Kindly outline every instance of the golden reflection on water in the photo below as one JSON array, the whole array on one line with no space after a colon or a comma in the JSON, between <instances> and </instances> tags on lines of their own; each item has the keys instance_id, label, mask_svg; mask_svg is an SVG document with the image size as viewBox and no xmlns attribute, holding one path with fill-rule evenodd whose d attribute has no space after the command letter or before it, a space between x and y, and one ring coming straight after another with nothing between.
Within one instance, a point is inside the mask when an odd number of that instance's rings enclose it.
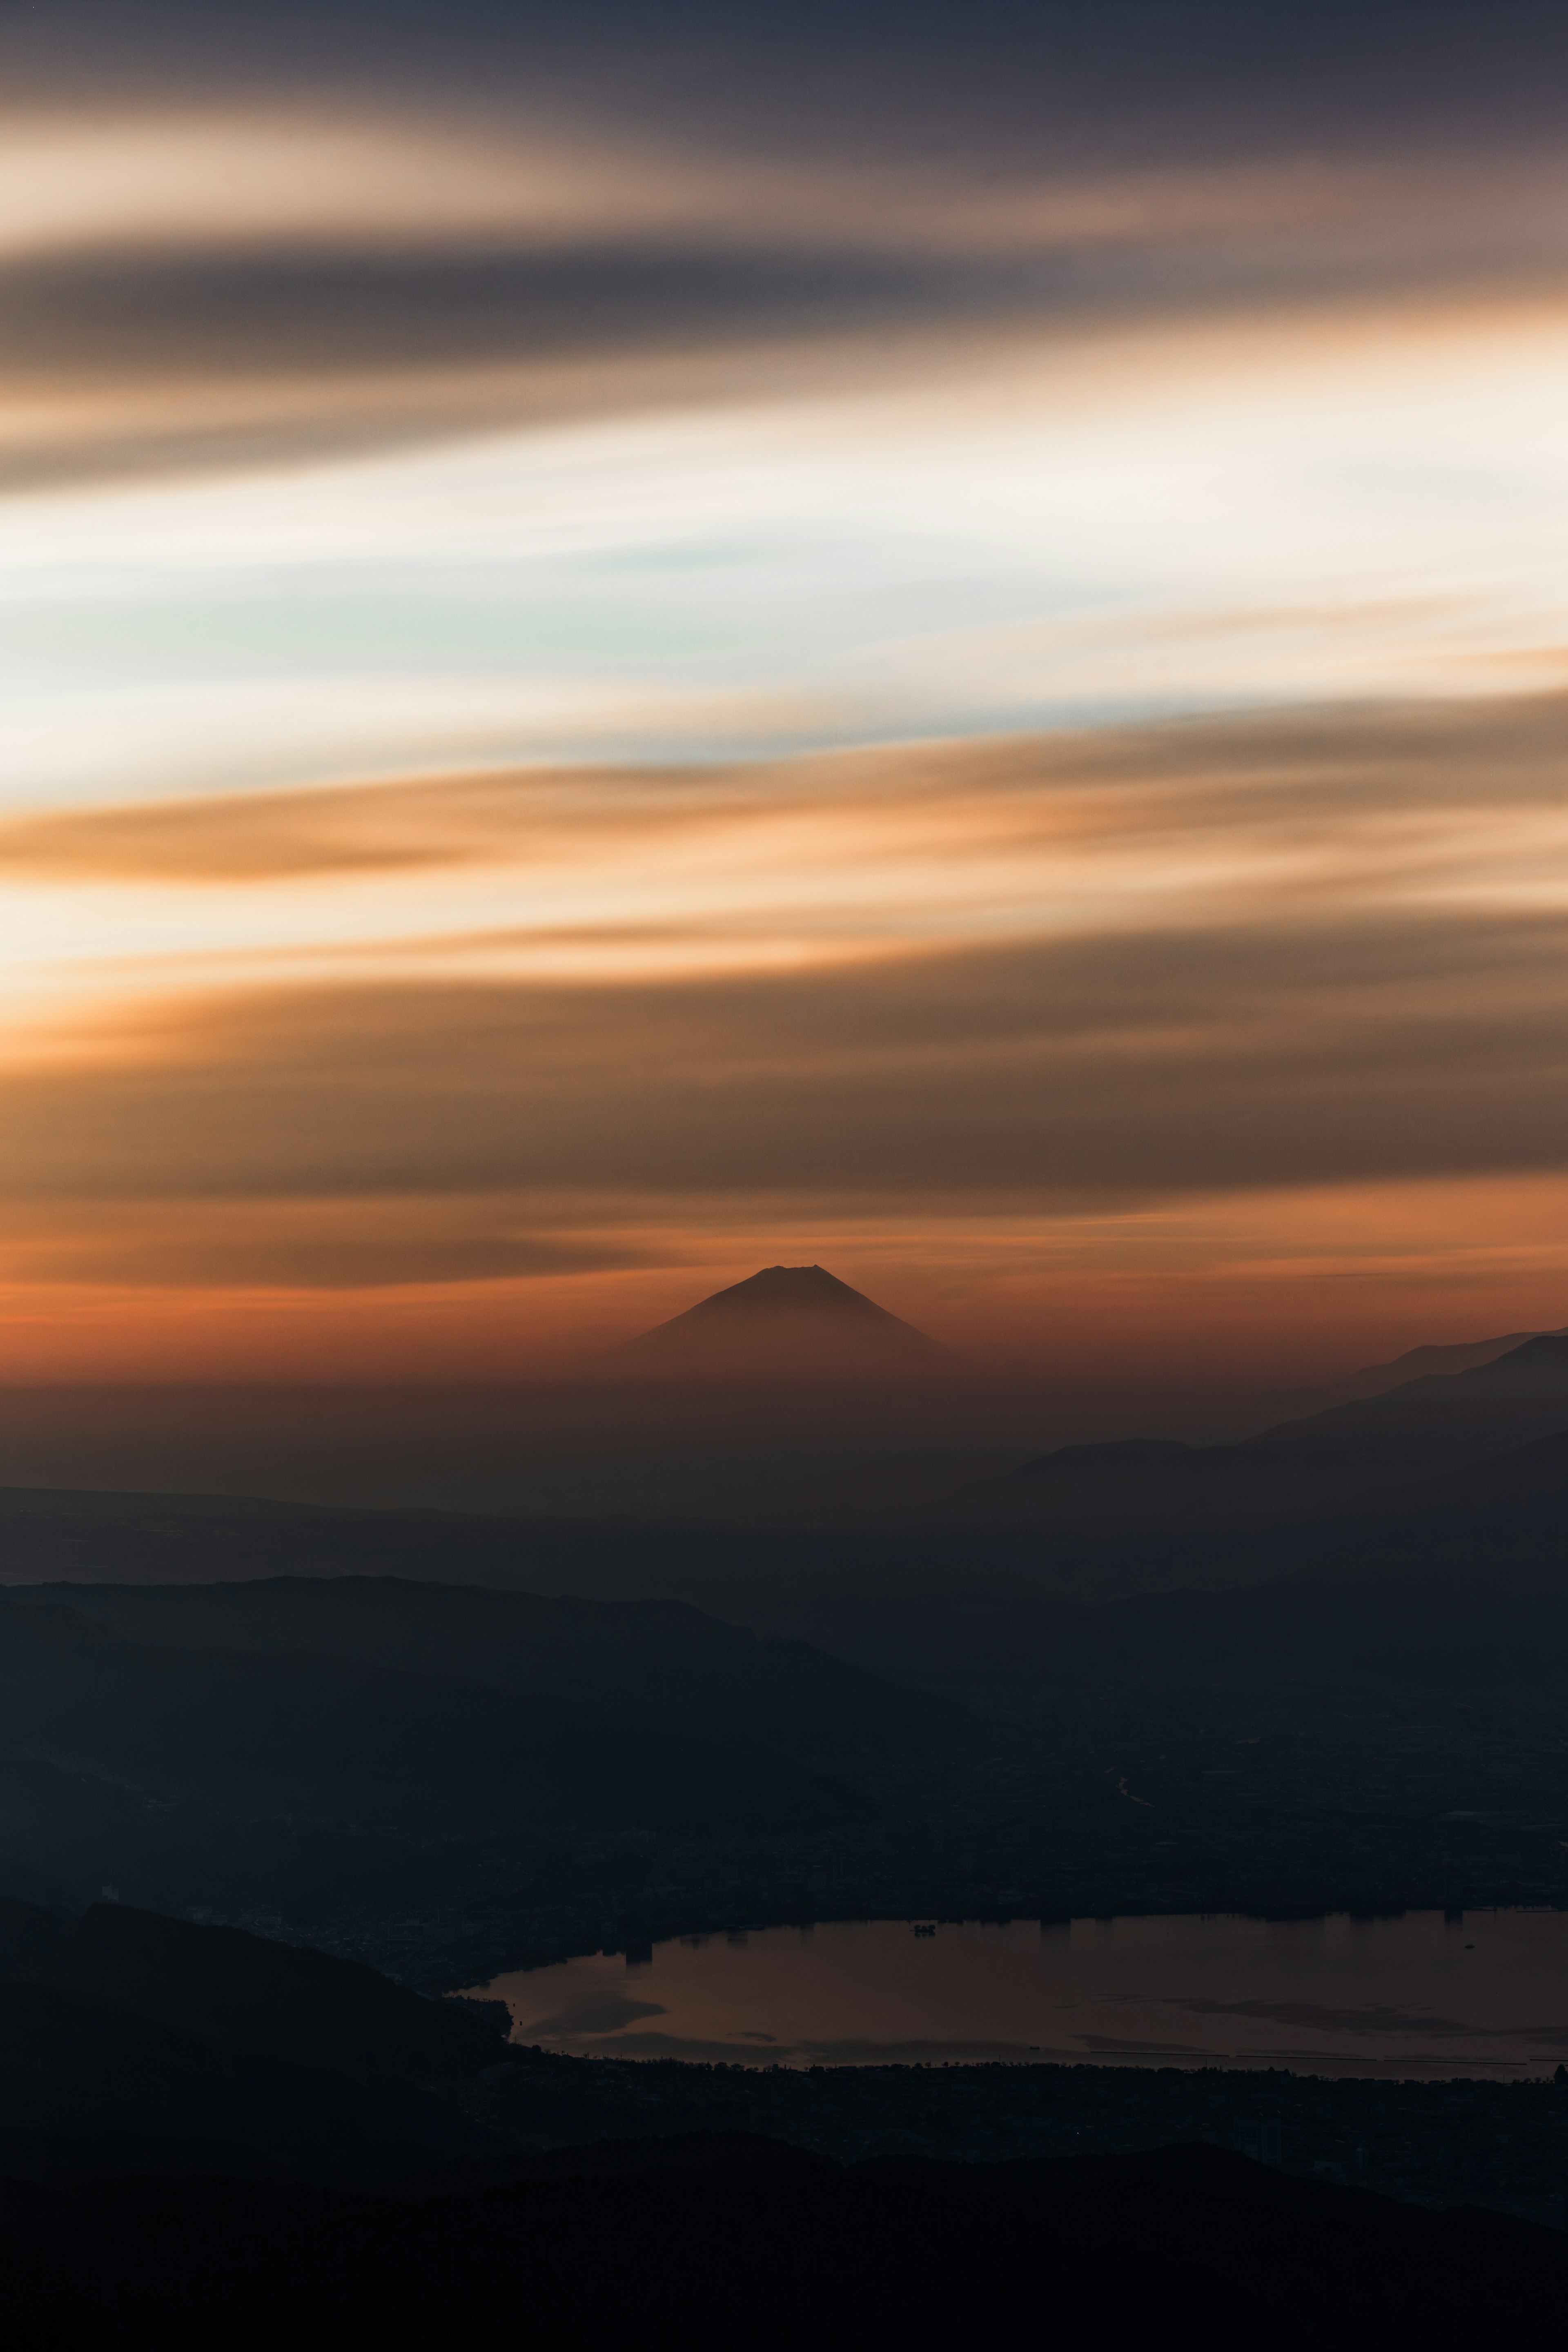
<instances>
[{"instance_id":1,"label":"golden reflection on water","mask_svg":"<svg viewBox=\"0 0 1568 2352\"><path fill-rule=\"evenodd\" d=\"M847 1922L663 1942L645 1959L607 1953L499 1977L482 1990L510 2004L516 2041L574 2053L787 2064L998 2061L1276 2067L1331 2075L1527 2075L1551 2072L1568 2051L1568 1914L1513 1910L1448 1918L1433 1912L1374 1921L1339 1916L1295 1922L1190 1916L951 1926L917 1937L910 1922Z\"/></svg>"}]
</instances>

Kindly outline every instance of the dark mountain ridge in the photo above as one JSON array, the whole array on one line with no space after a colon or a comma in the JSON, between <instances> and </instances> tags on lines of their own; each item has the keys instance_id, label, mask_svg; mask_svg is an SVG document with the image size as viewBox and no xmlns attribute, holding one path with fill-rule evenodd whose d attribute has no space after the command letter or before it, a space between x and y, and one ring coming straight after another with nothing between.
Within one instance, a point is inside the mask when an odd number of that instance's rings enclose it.
<instances>
[{"instance_id":1,"label":"dark mountain ridge","mask_svg":"<svg viewBox=\"0 0 1568 2352\"><path fill-rule=\"evenodd\" d=\"M491 2145L487 2136L436 2095L392 2079L366 2084L332 2071L235 2049L178 2024L140 2016L122 2003L26 1979L0 1979L0 2165L7 2173L58 2178L110 2170L261 2176L322 2181L389 2181L419 2168L483 2155Z\"/></svg>"},{"instance_id":2,"label":"dark mountain ridge","mask_svg":"<svg viewBox=\"0 0 1568 2352\"><path fill-rule=\"evenodd\" d=\"M82 1915L0 1902L0 2168L38 2178L68 2179L106 2169L383 2182L423 2167L480 2158L496 2144L446 2095L503 2056L505 2017L458 2001L425 2000L363 1965L226 1927L198 1925L121 1905L95 1905Z\"/></svg>"},{"instance_id":3,"label":"dark mountain ridge","mask_svg":"<svg viewBox=\"0 0 1568 2352\"><path fill-rule=\"evenodd\" d=\"M1229 1674L1350 1682L1474 1684L1568 1676L1568 1430L1521 1448L1376 1496L1360 1511L1258 1535L1230 1534L1169 1548L1170 1587L1078 1600L1018 1584L839 1605L846 1649L895 1673L1004 1683L1147 1674L1195 1685ZM1189 1581L1176 1575L1184 1558L1192 1565ZM1261 1549L1266 1557L1249 1576L1248 1562Z\"/></svg>"},{"instance_id":4,"label":"dark mountain ridge","mask_svg":"<svg viewBox=\"0 0 1568 2352\"><path fill-rule=\"evenodd\" d=\"M6 1598L0 1605L0 1687L7 1742L68 1757L100 1772L130 1772L153 1794L279 1810L429 1832L458 1813L470 1829L507 1819L524 1801L536 1819L586 1824L820 1823L858 1810L853 1792L818 1776L707 1748L701 1742L636 1726L546 1692L517 1696L457 1675L409 1672L297 1650L279 1656L129 1643L72 1609Z\"/></svg>"},{"instance_id":5,"label":"dark mountain ridge","mask_svg":"<svg viewBox=\"0 0 1568 2352\"><path fill-rule=\"evenodd\" d=\"M496 2019L459 2002L429 1999L401 1987L370 1966L222 1926L195 1924L121 1904L96 1904L81 1914L0 1900L0 1982L26 1984L109 2005L153 2024L197 2035L226 2049L342 2074L364 2083L407 2082L427 2086L464 2079L496 2060L505 2037Z\"/></svg>"},{"instance_id":6,"label":"dark mountain ridge","mask_svg":"<svg viewBox=\"0 0 1568 2352\"><path fill-rule=\"evenodd\" d=\"M1537 1337L1568 1339L1568 1327L1550 1330L1521 1330L1474 1342L1420 1345L1384 1363L1363 1367L1331 1384L1321 1395L1319 1410L1378 1395L1427 1376L1454 1374L1485 1366Z\"/></svg>"},{"instance_id":7,"label":"dark mountain ridge","mask_svg":"<svg viewBox=\"0 0 1568 2352\"><path fill-rule=\"evenodd\" d=\"M1514 1449L1568 1427L1568 1338L1542 1335L1464 1372L1429 1375L1373 1396L1350 1401L1225 1446L1198 1447L1157 1440L1061 1448L961 1495L949 1516L968 1525L1183 1532L1256 1527L1334 1515L1436 1475Z\"/></svg>"},{"instance_id":8,"label":"dark mountain ridge","mask_svg":"<svg viewBox=\"0 0 1568 2352\"><path fill-rule=\"evenodd\" d=\"M58 1604L133 1642L164 1647L282 1655L306 1651L398 1672L464 1677L552 1705L571 1704L689 1742L700 1740L793 1769L840 1766L867 1748L919 1742L941 1727L942 1706L802 1642L763 1638L678 1601L605 1602L382 1577L269 1578L208 1585L97 1586L59 1583L11 1591L19 1604Z\"/></svg>"},{"instance_id":9,"label":"dark mountain ridge","mask_svg":"<svg viewBox=\"0 0 1568 2352\"><path fill-rule=\"evenodd\" d=\"M293 1647L278 1654L132 1642L57 1602L0 1599L0 1879L15 1895L44 1890L76 1904L110 1888L150 1909L289 1924L315 1935L346 1932L343 1922L461 1919L477 1903L488 1913L507 1884L555 1885L630 1842L759 1840L834 1828L874 1813L872 1800L847 1780L588 1706L549 1689L523 1693L452 1673L415 1672Z\"/></svg>"},{"instance_id":10,"label":"dark mountain ridge","mask_svg":"<svg viewBox=\"0 0 1568 2352\"><path fill-rule=\"evenodd\" d=\"M789 1679L782 1654L736 1648L736 1621L886 1667L888 1654L852 1620L1010 1594L1090 1601L1132 1591L1255 1583L1337 1562L1347 1567L1525 1545L1534 1556L1550 1538L1551 1440L1568 1428L1568 1339L1546 1334L1485 1365L1423 1380L1216 1448L1152 1440L1064 1448L971 1488L954 1505L911 1510L907 1525L861 1530L541 1521L230 1504L226 1498L0 1494L0 1573L12 1589L93 1585L81 1608L110 1623L110 1584L146 1587L132 1609L144 1639L188 1647L196 1623L211 1623L209 1647L279 1648L291 1624L299 1645L405 1671L429 1667L591 1704L594 1677L637 1722L799 1761L837 1756L821 1657ZM634 1642L571 1616L564 1603L651 1601L656 1596L731 1621L729 1633L655 1613ZM384 1596L385 1604L283 1595L284 1583L384 1580L471 1589L460 1605ZM208 1597L182 1612L153 1587L275 1581L265 1634L252 1603ZM480 1589L519 1596L517 1616L490 1615ZM843 1686L848 1718L887 1704ZM785 1746L794 1711L814 1747Z\"/></svg>"}]
</instances>

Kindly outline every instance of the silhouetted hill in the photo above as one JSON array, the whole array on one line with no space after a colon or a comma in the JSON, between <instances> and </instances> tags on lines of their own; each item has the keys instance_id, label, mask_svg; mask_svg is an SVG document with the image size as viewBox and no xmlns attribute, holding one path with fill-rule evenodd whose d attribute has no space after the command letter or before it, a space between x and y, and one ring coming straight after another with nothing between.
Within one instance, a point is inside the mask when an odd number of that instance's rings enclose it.
<instances>
[{"instance_id":1,"label":"silhouetted hill","mask_svg":"<svg viewBox=\"0 0 1568 2352\"><path fill-rule=\"evenodd\" d=\"M1538 1337L1568 1338L1568 1328L1548 1331L1519 1331L1476 1342L1416 1346L1387 1363L1364 1367L1331 1384L1322 1391L1318 1410L1381 1394L1429 1376L1447 1376L1482 1367Z\"/></svg>"},{"instance_id":2,"label":"silhouetted hill","mask_svg":"<svg viewBox=\"0 0 1568 2352\"><path fill-rule=\"evenodd\" d=\"M1560 1559L1550 1565L1463 1565L1298 1577L1241 1590L1142 1595L1105 1604L1075 1621L1054 1619L1042 1656L1058 1675L1088 1667L1173 1678L1243 1674L1378 1685L1555 1678L1568 1672L1568 1563ZM1016 1626L1007 1643L1015 1662L1022 1655Z\"/></svg>"},{"instance_id":3,"label":"silhouetted hill","mask_svg":"<svg viewBox=\"0 0 1568 2352\"><path fill-rule=\"evenodd\" d=\"M1531 1441L1568 1424L1568 1338L1543 1335L1472 1370L1447 1375L1430 1375L1371 1398L1353 1401L1300 1421L1286 1423L1244 1441L1235 1451L1276 1463L1311 1458L1345 1466L1380 1483L1458 1465Z\"/></svg>"},{"instance_id":4,"label":"silhouetted hill","mask_svg":"<svg viewBox=\"0 0 1568 2352\"><path fill-rule=\"evenodd\" d=\"M755 1622L751 1601L815 1583L826 1589L897 1586L930 1570L972 1577L990 1559L1005 1559L1017 1552L1011 1537L936 1526L889 1532L825 1528L510 1519L410 1511L326 1511L291 1505L257 1513L223 1496L85 1496L0 1488L0 1589L15 1591L262 1580L381 1578L608 1601L679 1601L721 1618Z\"/></svg>"},{"instance_id":5,"label":"silhouetted hill","mask_svg":"<svg viewBox=\"0 0 1568 2352\"><path fill-rule=\"evenodd\" d=\"M868 1811L868 1800L844 1781L616 1717L547 1693L524 1695L451 1675L408 1673L320 1654L258 1655L133 1644L59 1605L0 1601L0 1815L7 1860L47 1877L79 1903L110 1887L149 1908L264 1920L415 1913L427 1920L472 1899L477 1876L495 1879L504 1853L529 1845L532 1875L555 1867L545 1847L555 1838L567 1857L607 1837L637 1832L679 1839L767 1836L846 1824Z\"/></svg>"},{"instance_id":6,"label":"silhouetted hill","mask_svg":"<svg viewBox=\"0 0 1568 2352\"><path fill-rule=\"evenodd\" d=\"M1363 1510L1265 1534L1209 1537L1184 1555L1212 1580L1079 1601L1017 1586L839 1606L847 1644L896 1671L944 1678L1011 1681L1146 1672L1197 1683L1218 1673L1373 1679L1380 1683L1568 1675L1568 1431L1373 1498Z\"/></svg>"},{"instance_id":7,"label":"silhouetted hill","mask_svg":"<svg viewBox=\"0 0 1568 2352\"><path fill-rule=\"evenodd\" d=\"M6 1599L0 1606L0 1683L7 1738L135 1774L154 1790L263 1808L304 1807L367 1822L434 1830L458 1810L469 1824L504 1817L525 1802L537 1821L710 1827L743 1822L816 1826L857 1810L852 1793L817 1776L793 1772L616 1720L562 1698L536 1693L524 1704L494 1687L448 1675L405 1673L333 1657L168 1650L123 1641L73 1610Z\"/></svg>"},{"instance_id":8,"label":"silhouetted hill","mask_svg":"<svg viewBox=\"0 0 1568 2352\"><path fill-rule=\"evenodd\" d=\"M1231 1445L1203 1447L1140 1441L1060 1449L961 1495L951 1510L954 1519L983 1526L1109 1533L1150 1529L1172 1534L1270 1525L1336 1513L1428 1475L1514 1448L1568 1426L1568 1339L1541 1336L1467 1371L1424 1378L1277 1426Z\"/></svg>"},{"instance_id":9,"label":"silhouetted hill","mask_svg":"<svg viewBox=\"0 0 1568 2352\"><path fill-rule=\"evenodd\" d=\"M367 1966L221 1926L194 1924L123 1905L95 1905L81 1916L13 1902L0 1902L0 1979L97 2001L226 2048L377 2083L395 2080L427 2084L459 2079L497 2060L505 2041L500 2021L457 2003L422 1998Z\"/></svg>"},{"instance_id":10,"label":"silhouetted hill","mask_svg":"<svg viewBox=\"0 0 1568 2352\"><path fill-rule=\"evenodd\" d=\"M1378 1525L1396 1529L1398 1522L1420 1519L1430 1524L1423 1529L1421 1540L1439 1539L1445 1531L1462 1536L1472 1515L1519 1522L1528 1517L1563 1539L1565 1524L1560 1515L1568 1505L1568 1430L1560 1430L1530 1444L1420 1481L1387 1498L1378 1513Z\"/></svg>"},{"instance_id":11,"label":"silhouetted hill","mask_svg":"<svg viewBox=\"0 0 1568 2352\"><path fill-rule=\"evenodd\" d=\"M761 1270L615 1350L615 1368L629 1376L672 1374L700 1377L723 1372L761 1380L952 1377L963 1370L954 1354L817 1265L789 1267L779 1265Z\"/></svg>"},{"instance_id":12,"label":"silhouetted hill","mask_svg":"<svg viewBox=\"0 0 1568 2352\"><path fill-rule=\"evenodd\" d=\"M13 1591L13 1599L57 1601L133 1641L173 1647L286 1654L309 1651L398 1671L459 1675L541 1700L586 1706L600 1716L797 1766L837 1764L865 1749L928 1738L943 1715L938 1703L873 1675L805 1643L764 1638L676 1601L600 1602L386 1578L281 1578L203 1586L45 1586Z\"/></svg>"},{"instance_id":13,"label":"silhouetted hill","mask_svg":"<svg viewBox=\"0 0 1568 2352\"><path fill-rule=\"evenodd\" d=\"M254 2183L107 2182L48 2191L12 2184L0 2192L0 2242L13 2340L73 2348L128 2336L184 2343L222 2312L226 2345L367 2338L392 2347L455 2339L480 2352L526 2337L547 2347L633 2342L651 2347L887 2343L931 2347L1047 2323L1052 2332L1169 2336L1176 2315L1199 2315L1204 2334L1315 2348L1330 2339L1545 2330L1559 2313L1564 2266L1558 2234L1478 2211L1431 2212L1355 2189L1295 2180L1210 2147L1174 2147L1139 2157L977 2165L888 2158L848 2168L742 2136L714 2135L695 2147L678 2140L578 2153L503 2189L410 2201Z\"/></svg>"},{"instance_id":14,"label":"silhouetted hill","mask_svg":"<svg viewBox=\"0 0 1568 2352\"><path fill-rule=\"evenodd\" d=\"M481 2153L490 2145L485 2135L432 2095L405 2084L361 2084L336 2073L242 2051L168 2022L140 2017L120 2003L51 1986L8 1979L0 1980L0 2167L47 2179L110 2164L135 2169L272 2173L297 2179L382 2181L428 2166Z\"/></svg>"}]
</instances>

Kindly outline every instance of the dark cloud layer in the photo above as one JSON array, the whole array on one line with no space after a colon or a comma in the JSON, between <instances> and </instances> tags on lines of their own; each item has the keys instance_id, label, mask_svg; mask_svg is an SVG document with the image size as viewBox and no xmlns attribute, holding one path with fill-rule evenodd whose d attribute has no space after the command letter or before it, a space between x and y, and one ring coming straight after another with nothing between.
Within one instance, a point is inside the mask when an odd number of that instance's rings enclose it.
<instances>
[{"instance_id":1,"label":"dark cloud layer","mask_svg":"<svg viewBox=\"0 0 1568 2352\"><path fill-rule=\"evenodd\" d=\"M1552 192L1516 163L1481 184L1470 173L1405 186L1373 167L1352 205L1330 178L1129 188L1122 218L1105 189L1077 190L1058 175L999 192L1002 203L964 221L968 193L950 164L910 188L873 190L836 220L795 219L788 186L758 193L740 167L710 156L712 222L699 227L638 230L635 174L613 236L579 231L553 241L535 225L412 240L405 230L355 241L322 233L68 243L0 260L0 394L35 405L40 395L59 404L54 433L35 429L13 454L0 439L0 486L257 460L469 428L632 411L689 395L775 396L804 366L829 364L846 383L875 379L899 353L905 371L951 370L957 354L983 372L1018 341L1254 314L1553 296L1568 256ZM726 222L726 170L741 170L731 194L748 216ZM73 419L72 403L92 403L91 431Z\"/></svg>"},{"instance_id":2,"label":"dark cloud layer","mask_svg":"<svg viewBox=\"0 0 1568 2352\"><path fill-rule=\"evenodd\" d=\"M401 253L371 250L75 255L4 273L7 373L48 380L109 367L123 378L176 376L191 368L242 378L526 362L542 363L858 325L981 305L985 290L973 269L831 249L739 251L721 246L657 249L574 245L564 251Z\"/></svg>"},{"instance_id":3,"label":"dark cloud layer","mask_svg":"<svg viewBox=\"0 0 1568 2352\"><path fill-rule=\"evenodd\" d=\"M16 1073L5 1084L0 1181L12 1198L566 1189L642 1194L749 1192L1029 1198L1042 1208L1263 1186L1542 1169L1568 1165L1568 918L1387 920L1041 941L784 977L745 975L661 985L407 984L267 990L207 1003L95 1072Z\"/></svg>"},{"instance_id":4,"label":"dark cloud layer","mask_svg":"<svg viewBox=\"0 0 1568 2352\"><path fill-rule=\"evenodd\" d=\"M1026 7L1003 0L772 0L741 9L716 0L595 0L588 7L554 0L335 0L331 11L292 0L260 10L245 0L62 0L47 10L10 0L0 19L12 72L37 86L66 84L417 82L423 88L512 92L521 85L569 89L590 74L597 92L754 139L769 127L791 143L968 144L999 161L1048 139L1103 140L1118 128L1176 147L1248 148L1311 131L1413 132L1465 120L1548 116L1562 102L1568 29L1549 0L1118 0L1089 9L1060 0Z\"/></svg>"},{"instance_id":5,"label":"dark cloud layer","mask_svg":"<svg viewBox=\"0 0 1568 2352\"><path fill-rule=\"evenodd\" d=\"M1516 179L1531 159L1554 171L1568 100L1568 18L1546 7L1295 6L1239 0L1105 8L858 5L829 10L561 5L230 10L141 4L0 11L0 72L25 130L29 89L40 121L166 121L216 126L211 205L193 191L181 223L130 236L111 204L58 244L16 244L0 261L0 395L99 402L92 422L0 447L0 486L293 455L487 423L637 408L657 360L754 353L763 375L797 346L921 333L936 353L968 340L983 369L988 335L1300 305L1555 292L1566 257L1554 191ZM467 145L524 164L542 140L611 180L629 158L625 202L595 228L562 224L549 194L530 221L431 239L418 215L355 240L330 219L215 237L206 215L226 202L223 126L272 104L279 189L301 167L289 106L319 130L379 120L407 142L404 182L426 174L435 216ZM652 162L706 170L708 196L676 226L646 215L633 167ZM1135 192L1121 226L1018 218L1110 182ZM104 397L163 385L179 417L114 416ZM1208 218L1172 234L1193 194L1160 188L1161 174L1216 183ZM1317 168L1317 185L1268 192L1258 173ZM420 143L425 131L451 142L447 166ZM236 422L222 413L237 387L250 404Z\"/></svg>"},{"instance_id":6,"label":"dark cloud layer","mask_svg":"<svg viewBox=\"0 0 1568 2352\"><path fill-rule=\"evenodd\" d=\"M37 1277L244 1283L331 1287L567 1275L658 1260L669 1234L758 1202L761 1216L1034 1217L1318 1187L1529 1176L1568 1169L1568 909L1518 885L1549 876L1560 822L1562 701L1275 717L710 769L509 772L17 819L0 832L0 873L30 887L366 888L405 890L405 875L521 876L557 926L377 948L371 970L348 948L309 978L264 955L243 984L205 973L162 995L148 979L97 1034L17 1056L0 1078L0 1194L16 1244ZM668 936L570 914L571 876L700 871L723 844L737 926L727 937L668 907ZM797 857L800 902L858 872L868 931L781 969L759 968L739 910L758 875L772 882ZM900 859L922 842L942 859L957 901L1000 888L1001 935L921 941L921 901L901 905ZM1093 919L1018 929L1031 898ZM575 979L539 964L545 950L578 958ZM793 922L789 900L756 921ZM452 970L452 949L489 964Z\"/></svg>"}]
</instances>

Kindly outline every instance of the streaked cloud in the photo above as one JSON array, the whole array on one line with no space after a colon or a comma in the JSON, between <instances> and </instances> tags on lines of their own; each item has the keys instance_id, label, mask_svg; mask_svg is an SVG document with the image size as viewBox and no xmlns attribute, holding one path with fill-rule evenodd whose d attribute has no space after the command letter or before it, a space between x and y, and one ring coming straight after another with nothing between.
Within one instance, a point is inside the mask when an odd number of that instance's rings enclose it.
<instances>
[{"instance_id":1,"label":"streaked cloud","mask_svg":"<svg viewBox=\"0 0 1568 2352\"><path fill-rule=\"evenodd\" d=\"M1158 154L1138 166L1061 142L979 159L965 142L756 144L568 98L530 110L448 93L418 102L254 98L19 111L0 118L0 286L7 328L0 366L0 479L24 484L307 460L321 451L605 414L636 415L662 399L765 398L792 379L854 390L952 365L954 350L1023 339L1058 348L1120 329L1336 310L1557 301L1565 247L1561 155L1543 140L1426 153Z\"/></svg>"},{"instance_id":2,"label":"streaked cloud","mask_svg":"<svg viewBox=\"0 0 1568 2352\"><path fill-rule=\"evenodd\" d=\"M530 430L302 467L13 500L0 547L0 715L9 749L0 803L30 807L559 759L667 763L816 744L1029 727L1246 703L1488 691L1559 677L1565 629L1553 519L1568 472L1557 421L1568 321L1537 311L1479 331L1468 315L1408 327L1252 335L1237 327L1074 349L977 345L940 374L854 397L828 391Z\"/></svg>"},{"instance_id":3,"label":"streaked cloud","mask_svg":"<svg viewBox=\"0 0 1568 2352\"><path fill-rule=\"evenodd\" d=\"M13 1023L0 1087L0 1267L26 1287L468 1292L578 1284L578 1317L614 1328L615 1310L580 1284L739 1251L788 1232L906 1262L911 1249L1005 1327L1009 1286L1182 1288L1184 1255L1210 1227L1281 1286L1360 1248L1396 1287L1409 1261L1373 1201L1447 1186L1447 1280L1508 1287L1555 1262L1536 1207L1522 1257L1500 1245L1523 1228L1497 1189L1552 1180L1567 1160L1568 856L1557 770L1561 703L1541 699L1217 722L682 772L516 773L20 820L0 840L5 886L79 953L89 887L110 959L43 1024ZM461 919L532 887L536 918L487 933ZM176 898L205 927L184 960L173 952ZM295 938L303 890L322 893L310 951ZM151 888L138 954L133 910Z\"/></svg>"},{"instance_id":4,"label":"streaked cloud","mask_svg":"<svg viewBox=\"0 0 1568 2352\"><path fill-rule=\"evenodd\" d=\"M488 978L654 980L689 965L710 973L919 959L937 949L1070 940L1216 937L1268 920L1324 925L1562 916L1568 893L1568 831L1558 770L1563 702L1556 696L1428 703L1333 715L1295 713L680 767L527 769L34 813L0 820L0 875L14 985L46 989L50 972L105 1005L248 981Z\"/></svg>"},{"instance_id":5,"label":"streaked cloud","mask_svg":"<svg viewBox=\"0 0 1568 2352\"><path fill-rule=\"evenodd\" d=\"M553 1331L614 1327L616 1287L668 1312L695 1269L834 1246L1016 1331L1044 1291L1121 1313L1268 1279L1408 1296L1479 1291L1526 1323L1517 1287L1560 1260L1538 1192L1563 1171L1568 833L1562 787L1568 214L1561 145L1519 77L1447 135L1464 29L1445 15L1418 66L1372 27L1358 55L1421 100L1398 124L1314 78L1247 112L1290 28L1191 58L1142 10L1133 44L1044 25L1040 79L942 61L931 24L850 11L838 82L808 109L761 24L671 18L663 52L631 24L593 60L552 17L529 77L478 71L516 32L479 11L461 70L398 21L374 73L348 66L365 24L348 10L304 71L276 25L210 72L89 66L37 30L33 100L14 85L0 145L0 1267L7 1327L129 1333L163 1315L171 1362L216 1302L289 1300L350 1355L383 1310L406 1333L497 1331L525 1294ZM1388 1234L1417 1197L1450 1223L1403 1255Z\"/></svg>"},{"instance_id":6,"label":"streaked cloud","mask_svg":"<svg viewBox=\"0 0 1568 2352\"><path fill-rule=\"evenodd\" d=\"M547 1189L658 1192L777 1191L1034 1199L1041 1213L1255 1186L1560 1167L1568 1150L1568 1002L1540 977L1568 948L1568 919L1396 923L1376 919L1070 939L805 971L593 987L406 982L253 992L125 1031L98 1063L73 1055L61 1074L25 1067L9 1081L0 1182L33 1196Z\"/></svg>"}]
</instances>

